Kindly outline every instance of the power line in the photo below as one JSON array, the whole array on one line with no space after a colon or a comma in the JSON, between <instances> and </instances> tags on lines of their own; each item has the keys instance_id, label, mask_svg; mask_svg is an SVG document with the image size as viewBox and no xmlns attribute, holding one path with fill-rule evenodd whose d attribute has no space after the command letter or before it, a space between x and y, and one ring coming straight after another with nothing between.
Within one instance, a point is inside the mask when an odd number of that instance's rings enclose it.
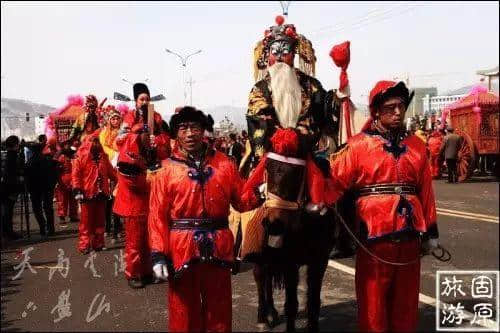
<instances>
[{"instance_id":1,"label":"power line","mask_svg":"<svg viewBox=\"0 0 500 333\"><path fill-rule=\"evenodd\" d=\"M402 6L388 10L384 12L379 15L370 17L366 17L354 22L349 26L345 25L331 31L320 37L316 38L318 40L328 37L333 33L338 32L344 30L352 29L361 28L368 25L380 22L384 20L396 17L413 10L418 6L414 5L410 6L402 7ZM399 12L396 11L399 10Z\"/></svg>"}]
</instances>

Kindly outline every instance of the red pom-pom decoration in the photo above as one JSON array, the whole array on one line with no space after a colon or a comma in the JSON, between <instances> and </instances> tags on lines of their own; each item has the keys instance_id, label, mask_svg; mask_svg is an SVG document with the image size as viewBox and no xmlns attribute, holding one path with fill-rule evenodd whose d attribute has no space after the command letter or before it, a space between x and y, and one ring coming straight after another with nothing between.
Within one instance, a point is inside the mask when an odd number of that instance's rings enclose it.
<instances>
[{"instance_id":1,"label":"red pom-pom decoration","mask_svg":"<svg viewBox=\"0 0 500 333\"><path fill-rule=\"evenodd\" d=\"M272 147L274 152L286 156L293 156L297 153L298 149L299 141L297 133L292 129L288 128L284 129L279 128L274 134L271 138Z\"/></svg>"},{"instance_id":2,"label":"red pom-pom decoration","mask_svg":"<svg viewBox=\"0 0 500 333\"><path fill-rule=\"evenodd\" d=\"M343 43L336 45L332 48L330 52L330 56L333 60L336 65L337 66L345 70L349 64L350 60L350 43L351 42L347 41Z\"/></svg>"},{"instance_id":3,"label":"red pom-pom decoration","mask_svg":"<svg viewBox=\"0 0 500 333\"><path fill-rule=\"evenodd\" d=\"M296 36L295 32L291 27L287 27L285 31L285 34L290 37L294 37L293 38Z\"/></svg>"},{"instance_id":4,"label":"red pom-pom decoration","mask_svg":"<svg viewBox=\"0 0 500 333\"><path fill-rule=\"evenodd\" d=\"M283 16L279 15L275 18L275 20L276 24L280 26L284 23L285 20Z\"/></svg>"}]
</instances>

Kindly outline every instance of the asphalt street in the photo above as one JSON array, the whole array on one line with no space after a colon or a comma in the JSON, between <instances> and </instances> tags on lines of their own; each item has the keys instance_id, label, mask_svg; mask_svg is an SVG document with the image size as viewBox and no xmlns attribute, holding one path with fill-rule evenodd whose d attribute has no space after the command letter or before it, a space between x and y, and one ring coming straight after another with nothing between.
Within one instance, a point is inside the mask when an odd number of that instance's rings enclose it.
<instances>
[{"instance_id":1,"label":"asphalt street","mask_svg":"<svg viewBox=\"0 0 500 333\"><path fill-rule=\"evenodd\" d=\"M145 289L134 290L129 288L120 267L120 256L123 252L123 242L108 246L106 251L95 253L93 268L90 261L92 255L81 255L76 251L77 223L70 223L67 228L56 227L56 236L42 240L36 233L35 222L31 216L32 239L6 243L1 254L1 331L167 331L166 294L168 283L149 285ZM442 263L430 256L424 257L422 261L421 299L419 321L419 331L436 331L436 309L432 301L436 296L436 270L499 270L498 182L484 180L450 185L443 180L435 181L434 185L437 199L440 242L452 255L451 261ZM354 290L353 259L349 258L330 262L324 281L321 298L320 329L324 331L356 331L356 303ZM233 331L256 331L257 295L250 265L244 265L241 273L233 277ZM305 330L305 287L302 281L299 290L299 317L297 321L297 329ZM19 265L24 257L21 252L31 248L29 263L32 269L26 266L21 274ZM275 291L277 309L282 313L284 298L282 291ZM284 321L272 331L285 331ZM58 263L58 255L64 260Z\"/></svg>"}]
</instances>

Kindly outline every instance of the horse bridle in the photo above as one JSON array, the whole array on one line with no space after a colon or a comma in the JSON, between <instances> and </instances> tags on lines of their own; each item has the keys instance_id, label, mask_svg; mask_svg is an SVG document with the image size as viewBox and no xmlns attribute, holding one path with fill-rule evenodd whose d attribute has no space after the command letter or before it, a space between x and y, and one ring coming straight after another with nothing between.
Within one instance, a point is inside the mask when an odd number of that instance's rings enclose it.
<instances>
[{"instance_id":1,"label":"horse bridle","mask_svg":"<svg viewBox=\"0 0 500 333\"><path fill-rule=\"evenodd\" d=\"M268 187L267 170L265 170L264 175L264 181L266 185L265 190L265 200L264 204L263 204L265 208L273 208L289 210L298 210L304 207L304 192L306 176L305 171L302 177L299 192L297 197L297 201L288 201L282 198L275 194L268 191ZM283 163L297 165L301 165L304 169L306 166L306 161L302 159L296 158L292 158L281 155L274 153L268 153L267 158L279 161Z\"/></svg>"}]
</instances>

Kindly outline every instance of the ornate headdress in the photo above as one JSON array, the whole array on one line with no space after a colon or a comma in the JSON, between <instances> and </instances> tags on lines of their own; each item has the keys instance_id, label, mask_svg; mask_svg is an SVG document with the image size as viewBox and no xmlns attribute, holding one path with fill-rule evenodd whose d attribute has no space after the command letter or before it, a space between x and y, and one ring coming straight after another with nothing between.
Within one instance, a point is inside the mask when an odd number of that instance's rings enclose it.
<instances>
[{"instance_id":1,"label":"ornate headdress","mask_svg":"<svg viewBox=\"0 0 500 333\"><path fill-rule=\"evenodd\" d=\"M105 123L108 123L111 118L115 116L117 116L121 118L123 118L123 117L120 111L113 105L107 105L102 111L102 117Z\"/></svg>"},{"instance_id":2,"label":"ornate headdress","mask_svg":"<svg viewBox=\"0 0 500 333\"><path fill-rule=\"evenodd\" d=\"M283 16L277 16L275 20L278 26L273 26L264 32L264 39L258 42L254 49L254 78L256 82L263 79L267 72L269 51L270 51L270 46L274 41L284 40L292 44L294 51L299 57L299 69L308 75L313 76L315 75L315 69L316 57L311 42L304 36L296 33L296 27L292 24L283 24L284 20Z\"/></svg>"}]
</instances>

